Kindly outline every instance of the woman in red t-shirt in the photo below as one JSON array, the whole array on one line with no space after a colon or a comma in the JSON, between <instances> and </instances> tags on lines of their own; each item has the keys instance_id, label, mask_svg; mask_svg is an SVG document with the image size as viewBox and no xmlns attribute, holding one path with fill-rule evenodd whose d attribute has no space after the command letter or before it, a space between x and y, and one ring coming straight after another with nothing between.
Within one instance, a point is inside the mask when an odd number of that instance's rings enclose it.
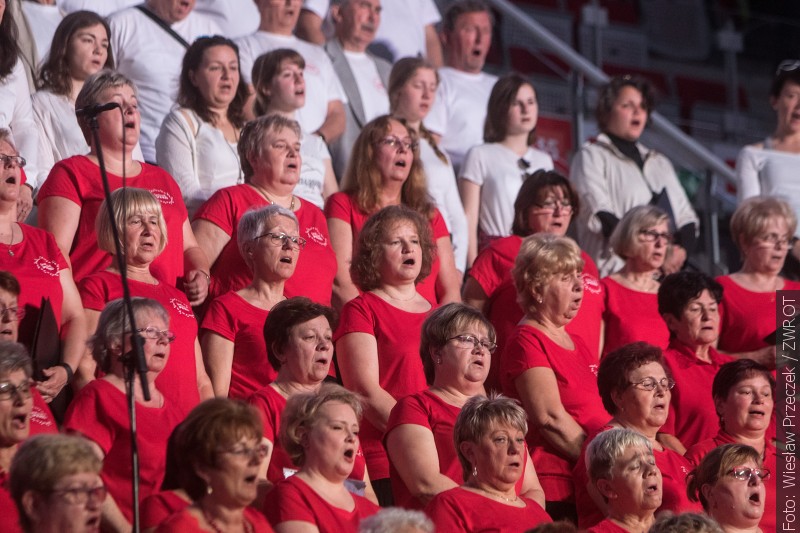
<instances>
[{"instance_id":1,"label":"woman in red t-shirt","mask_svg":"<svg viewBox=\"0 0 800 533\"><path fill-rule=\"evenodd\" d=\"M325 211L338 264L338 269L334 284L334 305L340 307L360 294L359 289L352 278L349 269L354 253L354 245L367 219L381 208L396 205L405 205L426 217L431 225L437 251L429 278L420 284L419 291L433 304L460 301L460 278L457 272L450 236L443 218L430 199L425 182L424 171L420 162L416 133L388 114L373 120L364 126L353 147L349 165L342 184L342 192L332 194L327 201Z\"/></svg>"},{"instance_id":2,"label":"woman in red t-shirt","mask_svg":"<svg viewBox=\"0 0 800 533\"><path fill-rule=\"evenodd\" d=\"M241 254L253 274L251 283L242 289L224 294L212 301L203 318L201 343L216 397L244 399L273 380L276 374L265 357L266 349L263 331L265 321L273 305L285 299L284 290L285 282L294 274L299 256L307 241L299 235L298 220L293 212L277 204L246 212L239 222L237 236Z\"/></svg>"},{"instance_id":3,"label":"woman in red t-shirt","mask_svg":"<svg viewBox=\"0 0 800 533\"><path fill-rule=\"evenodd\" d=\"M345 304L335 339L339 370L343 385L364 396L366 409L360 437L367 464L377 496L382 505L391 504L389 462L382 440L390 412L399 399L427 388L419 347L421 326L432 306L417 290L417 284L430 273L434 246L429 225L424 217L407 207L400 205L383 208L369 219L360 234L351 270L352 277L363 293Z\"/></svg>"}]
</instances>

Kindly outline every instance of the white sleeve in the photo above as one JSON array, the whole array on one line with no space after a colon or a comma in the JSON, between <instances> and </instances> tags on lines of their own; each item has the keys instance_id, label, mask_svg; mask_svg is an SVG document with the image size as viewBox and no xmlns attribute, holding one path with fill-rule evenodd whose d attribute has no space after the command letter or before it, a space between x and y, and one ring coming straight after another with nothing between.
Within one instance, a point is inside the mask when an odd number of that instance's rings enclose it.
<instances>
[{"instance_id":1,"label":"white sleeve","mask_svg":"<svg viewBox=\"0 0 800 533\"><path fill-rule=\"evenodd\" d=\"M344 104L348 104L348 99L341 83L327 54L323 54L321 57L322 60L320 66L324 70L323 75L326 80L326 93L328 98L328 102L339 100Z\"/></svg>"},{"instance_id":2,"label":"white sleeve","mask_svg":"<svg viewBox=\"0 0 800 533\"><path fill-rule=\"evenodd\" d=\"M441 21L441 15L434 1L432 0L421 0L421 12L418 17L425 26L433 24L436 24Z\"/></svg>"},{"instance_id":3,"label":"white sleeve","mask_svg":"<svg viewBox=\"0 0 800 533\"><path fill-rule=\"evenodd\" d=\"M576 153L571 163L569 180L574 186L580 198L581 204L581 211L589 214L588 221L588 229L594 233L600 233L602 228L596 214L605 211L621 218L608 192L606 172L607 159L600 148L594 148L590 145L585 146Z\"/></svg>"},{"instance_id":4,"label":"white sleeve","mask_svg":"<svg viewBox=\"0 0 800 533\"><path fill-rule=\"evenodd\" d=\"M92 11L103 17L107 16L119 10L139 4L142 0L57 0L57 5L59 9L68 14L76 11L83 10Z\"/></svg>"},{"instance_id":5,"label":"white sleeve","mask_svg":"<svg viewBox=\"0 0 800 533\"><path fill-rule=\"evenodd\" d=\"M260 14L253 0L197 0L195 12L211 16L220 29L222 35L232 39L253 33L257 30L260 22Z\"/></svg>"},{"instance_id":6,"label":"white sleeve","mask_svg":"<svg viewBox=\"0 0 800 533\"><path fill-rule=\"evenodd\" d=\"M201 197L202 193L197 173L195 168L196 152L196 147L193 128L187 122L180 109L174 109L166 116L155 142L157 163L172 176L180 188L186 205L193 205L193 199Z\"/></svg>"},{"instance_id":7,"label":"white sleeve","mask_svg":"<svg viewBox=\"0 0 800 533\"><path fill-rule=\"evenodd\" d=\"M675 218L676 229L680 229L690 223L694 223L696 227L696 233L699 229L699 220L683 187L680 182L676 173L674 167L667 157L659 154L660 164L660 177L659 181L664 184L668 194Z\"/></svg>"},{"instance_id":8,"label":"white sleeve","mask_svg":"<svg viewBox=\"0 0 800 533\"><path fill-rule=\"evenodd\" d=\"M38 182L43 183L52 168L55 164L54 147L54 140L52 137L55 133L53 122L54 118L46 107L33 104L34 119L36 123L39 141L38 148L38 167L39 177Z\"/></svg>"},{"instance_id":9,"label":"white sleeve","mask_svg":"<svg viewBox=\"0 0 800 533\"><path fill-rule=\"evenodd\" d=\"M488 171L484 164L484 158L482 153L486 145L482 145L471 148L468 152L460 169L460 173L457 179L464 179L480 186L484 184L485 178Z\"/></svg>"},{"instance_id":10,"label":"white sleeve","mask_svg":"<svg viewBox=\"0 0 800 533\"><path fill-rule=\"evenodd\" d=\"M465 272L467 260L468 238L468 227L466 215L458 191L455 180L452 180L452 186L448 186L444 200L448 226L452 235L453 247L457 269L461 272Z\"/></svg>"},{"instance_id":11,"label":"white sleeve","mask_svg":"<svg viewBox=\"0 0 800 533\"><path fill-rule=\"evenodd\" d=\"M447 97L445 84L440 82L436 92L434 101L427 116L425 117L424 122L427 129L441 136L445 135L447 128Z\"/></svg>"},{"instance_id":12,"label":"white sleeve","mask_svg":"<svg viewBox=\"0 0 800 533\"><path fill-rule=\"evenodd\" d=\"M303 9L310 11L314 13L322 19L324 20L328 12L330 4L330 0L304 0L302 8Z\"/></svg>"},{"instance_id":13,"label":"white sleeve","mask_svg":"<svg viewBox=\"0 0 800 533\"><path fill-rule=\"evenodd\" d=\"M6 78L6 82L10 84L10 88L14 95L15 99L13 110L9 123L4 125L11 129L17 150L27 161L25 172L28 184L35 188L40 184L38 164L39 160L39 138L38 129L34 120L30 92L22 62L18 59L11 74Z\"/></svg>"},{"instance_id":14,"label":"white sleeve","mask_svg":"<svg viewBox=\"0 0 800 533\"><path fill-rule=\"evenodd\" d=\"M737 182L737 202L741 202L746 199L752 197L761 195L761 186L759 178L760 167L763 157L759 157L763 151L753 147L746 146L738 154L735 167Z\"/></svg>"}]
</instances>

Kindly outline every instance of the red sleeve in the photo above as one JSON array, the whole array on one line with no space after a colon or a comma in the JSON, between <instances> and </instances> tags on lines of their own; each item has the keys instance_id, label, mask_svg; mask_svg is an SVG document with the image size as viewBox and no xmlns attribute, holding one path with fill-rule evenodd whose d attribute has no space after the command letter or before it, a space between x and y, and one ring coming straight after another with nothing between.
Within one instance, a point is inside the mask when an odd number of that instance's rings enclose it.
<instances>
[{"instance_id":1,"label":"red sleeve","mask_svg":"<svg viewBox=\"0 0 800 533\"><path fill-rule=\"evenodd\" d=\"M141 525L142 529L147 529L156 527L167 521L172 515L183 510L191 504L170 492L159 492L146 497L141 504Z\"/></svg>"},{"instance_id":2,"label":"red sleeve","mask_svg":"<svg viewBox=\"0 0 800 533\"><path fill-rule=\"evenodd\" d=\"M478 255L469 271L469 275L480 285L487 297L491 297L503 281L509 268L505 261L498 265L498 256L495 252L494 248L490 246L485 249Z\"/></svg>"},{"instance_id":3,"label":"red sleeve","mask_svg":"<svg viewBox=\"0 0 800 533\"><path fill-rule=\"evenodd\" d=\"M247 402L256 408L262 421L263 431L263 436L275 445L278 430L277 423L279 419L280 412L275 412L276 408L274 402L270 401L271 395L267 389L271 386L267 385L265 388L253 394L247 398Z\"/></svg>"},{"instance_id":4,"label":"red sleeve","mask_svg":"<svg viewBox=\"0 0 800 533\"><path fill-rule=\"evenodd\" d=\"M506 379L508 383L511 383L524 372L531 368L539 367L552 368L545 352L545 348L535 334L534 334L525 327L518 327L515 333L512 337L503 355L501 362L501 371L502 377Z\"/></svg>"},{"instance_id":5,"label":"red sleeve","mask_svg":"<svg viewBox=\"0 0 800 533\"><path fill-rule=\"evenodd\" d=\"M78 205L82 205L82 199L76 179L76 174L68 163L74 162L70 158L55 165L42 185L37 195L37 202L52 196L62 197L72 201Z\"/></svg>"},{"instance_id":6,"label":"red sleeve","mask_svg":"<svg viewBox=\"0 0 800 533\"><path fill-rule=\"evenodd\" d=\"M403 398L399 400L391 411L387 424L385 435L389 434L391 430L401 425L408 424L418 425L426 428L432 431L430 420L430 413L419 399L418 395L414 394Z\"/></svg>"},{"instance_id":7,"label":"red sleeve","mask_svg":"<svg viewBox=\"0 0 800 533\"><path fill-rule=\"evenodd\" d=\"M684 457L691 464L696 466L705 456L710 451L716 447L716 444L713 439L708 439L689 447Z\"/></svg>"},{"instance_id":8,"label":"red sleeve","mask_svg":"<svg viewBox=\"0 0 800 533\"><path fill-rule=\"evenodd\" d=\"M334 337L334 341L338 341L342 337L347 334L356 332L365 333L375 336L375 316L372 310L362 296L359 296L354 299L346 303L342 310L339 326Z\"/></svg>"},{"instance_id":9,"label":"red sleeve","mask_svg":"<svg viewBox=\"0 0 800 533\"><path fill-rule=\"evenodd\" d=\"M105 412L101 403L102 399L97 388L90 384L83 388L72 401L65 416L64 428L68 431L79 433L97 444L106 455L109 451L116 438L112 430L113 425L105 422Z\"/></svg>"},{"instance_id":10,"label":"red sleeve","mask_svg":"<svg viewBox=\"0 0 800 533\"><path fill-rule=\"evenodd\" d=\"M225 304L224 296L214 300L210 305L204 317L201 328L213 332L234 343L236 335L236 329L235 319Z\"/></svg>"},{"instance_id":11,"label":"red sleeve","mask_svg":"<svg viewBox=\"0 0 800 533\"><path fill-rule=\"evenodd\" d=\"M273 527L287 521L300 521L318 525L313 512L309 506L307 498L289 478L278 484L275 487L270 493L264 508L264 513L270 523Z\"/></svg>"},{"instance_id":12,"label":"red sleeve","mask_svg":"<svg viewBox=\"0 0 800 533\"><path fill-rule=\"evenodd\" d=\"M324 211L325 217L329 219L332 218L342 220L352 225L353 204L349 195L343 192L337 192L330 196L326 202Z\"/></svg>"},{"instance_id":13,"label":"red sleeve","mask_svg":"<svg viewBox=\"0 0 800 533\"><path fill-rule=\"evenodd\" d=\"M213 223L223 230L227 235L232 236L236 230L235 223L234 203L229 191L225 188L223 188L214 193L209 200L202 204L194 215L193 220L206 220Z\"/></svg>"},{"instance_id":14,"label":"red sleeve","mask_svg":"<svg viewBox=\"0 0 800 533\"><path fill-rule=\"evenodd\" d=\"M437 240L442 237L449 237L450 233L445 222L443 217L438 209L434 209L434 215L430 222L433 232L434 240Z\"/></svg>"},{"instance_id":15,"label":"red sleeve","mask_svg":"<svg viewBox=\"0 0 800 533\"><path fill-rule=\"evenodd\" d=\"M467 525L463 518L464 514L463 510L456 505L458 499L449 495L450 491L446 491L436 496L425 508L425 512L431 519L434 523L437 531L448 532L467 531Z\"/></svg>"},{"instance_id":16,"label":"red sleeve","mask_svg":"<svg viewBox=\"0 0 800 533\"><path fill-rule=\"evenodd\" d=\"M103 279L99 276L93 274L80 281L78 286L79 292L84 308L97 311L102 311L108 301L108 293Z\"/></svg>"}]
</instances>

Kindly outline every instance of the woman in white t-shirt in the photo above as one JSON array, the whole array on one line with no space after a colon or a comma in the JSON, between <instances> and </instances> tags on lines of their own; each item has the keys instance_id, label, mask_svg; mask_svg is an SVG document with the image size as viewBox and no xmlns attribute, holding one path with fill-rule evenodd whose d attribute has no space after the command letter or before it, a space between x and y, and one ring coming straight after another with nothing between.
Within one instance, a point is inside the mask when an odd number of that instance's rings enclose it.
<instances>
[{"instance_id":1,"label":"woman in white t-shirt","mask_svg":"<svg viewBox=\"0 0 800 533\"><path fill-rule=\"evenodd\" d=\"M237 147L240 134L245 121L243 108L248 96L247 85L241 80L238 45L224 36L199 37L187 50L183 61L176 107L165 118L156 141L156 159L159 165L171 174L182 190L185 203L190 215L217 190L244 182Z\"/></svg>"},{"instance_id":2,"label":"woman in white t-shirt","mask_svg":"<svg viewBox=\"0 0 800 533\"><path fill-rule=\"evenodd\" d=\"M79 126L75 112L75 99L89 76L104 68L114 69L114 60L109 41L110 30L106 20L91 11L77 11L66 16L59 25L53 37L49 53L39 72L38 81L38 90L33 96L33 111L39 134L39 183L44 181L55 163L72 156L89 154L89 147Z\"/></svg>"},{"instance_id":3,"label":"woman in white t-shirt","mask_svg":"<svg viewBox=\"0 0 800 533\"><path fill-rule=\"evenodd\" d=\"M473 147L468 153L460 171L458 186L467 217L469 242L467 260L467 266L471 265L478 253L493 239L510 235L514 214L513 206L519 190L527 176L540 169L553 170L553 161L547 153L531 147L538 116L538 105L534 87L520 75L512 74L499 79L495 85L490 96L484 130L484 144Z\"/></svg>"},{"instance_id":4,"label":"woman in white t-shirt","mask_svg":"<svg viewBox=\"0 0 800 533\"><path fill-rule=\"evenodd\" d=\"M256 116L279 114L294 120L297 110L304 106L306 99L304 76L305 60L299 53L292 49L280 48L258 57L254 63L252 77L256 98L254 109ZM301 143L301 156L302 162L300 179L294 190L294 194L314 204L322 210L326 198L339 190L333 169L330 154L324 140L320 136L307 132L303 132Z\"/></svg>"},{"instance_id":5,"label":"woman in white t-shirt","mask_svg":"<svg viewBox=\"0 0 800 533\"><path fill-rule=\"evenodd\" d=\"M429 193L443 217L451 234L457 269L463 273L466 267L468 237L466 215L459 195L452 163L447 155L438 145L433 135L425 126L423 122L434 102L439 79L436 69L427 60L416 57L405 57L394 64L389 80L389 95L392 116L402 121L418 134L420 143L420 159L423 164Z\"/></svg>"}]
</instances>

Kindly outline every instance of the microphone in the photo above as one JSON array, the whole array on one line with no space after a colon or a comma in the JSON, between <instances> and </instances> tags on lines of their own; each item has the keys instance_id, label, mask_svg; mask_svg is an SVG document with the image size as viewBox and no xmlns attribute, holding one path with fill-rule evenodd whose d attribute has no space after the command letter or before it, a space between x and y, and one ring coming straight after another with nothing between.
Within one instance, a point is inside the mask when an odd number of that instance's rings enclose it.
<instances>
[{"instance_id":1,"label":"microphone","mask_svg":"<svg viewBox=\"0 0 800 533\"><path fill-rule=\"evenodd\" d=\"M97 104L89 106L84 107L75 111L77 115L90 118L95 117L104 112L110 110L120 108L120 104L116 102L109 102L105 104Z\"/></svg>"}]
</instances>

